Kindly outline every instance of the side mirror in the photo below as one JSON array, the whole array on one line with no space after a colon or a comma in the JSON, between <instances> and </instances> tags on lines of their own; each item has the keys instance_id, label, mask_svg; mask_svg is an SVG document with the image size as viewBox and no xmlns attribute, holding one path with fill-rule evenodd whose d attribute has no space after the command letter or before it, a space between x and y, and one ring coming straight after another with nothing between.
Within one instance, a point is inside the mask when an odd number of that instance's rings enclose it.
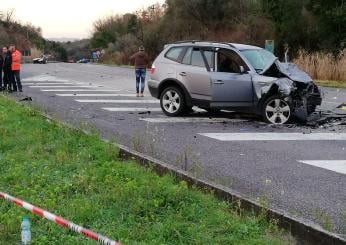
<instances>
[{"instance_id":1,"label":"side mirror","mask_svg":"<svg viewBox=\"0 0 346 245\"><path fill-rule=\"evenodd\" d=\"M243 74L245 73L245 70L243 66L240 66L240 73Z\"/></svg>"}]
</instances>

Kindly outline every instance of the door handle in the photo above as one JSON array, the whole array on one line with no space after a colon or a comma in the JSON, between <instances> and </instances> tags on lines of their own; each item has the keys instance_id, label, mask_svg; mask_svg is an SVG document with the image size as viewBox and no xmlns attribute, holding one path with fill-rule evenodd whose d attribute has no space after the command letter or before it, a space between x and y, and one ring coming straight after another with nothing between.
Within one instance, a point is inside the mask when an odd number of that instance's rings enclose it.
<instances>
[{"instance_id":1,"label":"door handle","mask_svg":"<svg viewBox=\"0 0 346 245\"><path fill-rule=\"evenodd\" d=\"M182 72L178 74L181 76L187 76L187 73L186 72Z\"/></svg>"}]
</instances>

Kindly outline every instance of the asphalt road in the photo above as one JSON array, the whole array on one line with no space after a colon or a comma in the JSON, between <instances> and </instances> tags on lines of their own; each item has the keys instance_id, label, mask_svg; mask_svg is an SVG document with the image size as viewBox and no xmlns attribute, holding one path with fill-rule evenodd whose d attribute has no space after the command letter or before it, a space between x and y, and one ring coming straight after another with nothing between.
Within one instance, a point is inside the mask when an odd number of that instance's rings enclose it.
<instances>
[{"instance_id":1,"label":"asphalt road","mask_svg":"<svg viewBox=\"0 0 346 245\"><path fill-rule=\"evenodd\" d=\"M15 96L18 100L27 96L33 98L31 103L59 119L88 129L95 128L106 138L111 139L188 171L199 177L227 186L249 198L315 223L342 235L346 235L346 124L340 125L334 122L317 127L291 125L287 126L268 126L252 116L228 112L212 119L206 112L197 111L186 118L171 119L166 117L159 109L159 105L148 93L144 99L134 97L134 70L124 68L86 64L57 64L43 65L23 65L22 74L24 81L24 93ZM319 111L333 110L342 103L346 102L346 90L334 89L325 89L325 102ZM113 100L108 102L99 100ZM339 109L337 113L344 113Z\"/></svg>"}]
</instances>

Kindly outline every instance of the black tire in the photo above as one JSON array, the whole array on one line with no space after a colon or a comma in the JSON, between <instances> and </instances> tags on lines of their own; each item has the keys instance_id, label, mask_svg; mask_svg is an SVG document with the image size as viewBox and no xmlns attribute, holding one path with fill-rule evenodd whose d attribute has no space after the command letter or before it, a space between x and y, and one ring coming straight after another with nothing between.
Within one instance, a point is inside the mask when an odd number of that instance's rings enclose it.
<instances>
[{"instance_id":1,"label":"black tire","mask_svg":"<svg viewBox=\"0 0 346 245\"><path fill-rule=\"evenodd\" d=\"M283 98L278 95L274 95L265 100L265 101L262 106L262 110L261 112L263 120L264 121L269 124L284 124L288 123L292 120L293 116L293 114L292 105L287 101Z\"/></svg>"},{"instance_id":2,"label":"black tire","mask_svg":"<svg viewBox=\"0 0 346 245\"><path fill-rule=\"evenodd\" d=\"M167 87L161 94L160 99L160 103L162 111L168 116L173 117L175 117L183 115L186 111L186 109L187 109L185 100L183 94L179 88L175 87Z\"/></svg>"}]
</instances>

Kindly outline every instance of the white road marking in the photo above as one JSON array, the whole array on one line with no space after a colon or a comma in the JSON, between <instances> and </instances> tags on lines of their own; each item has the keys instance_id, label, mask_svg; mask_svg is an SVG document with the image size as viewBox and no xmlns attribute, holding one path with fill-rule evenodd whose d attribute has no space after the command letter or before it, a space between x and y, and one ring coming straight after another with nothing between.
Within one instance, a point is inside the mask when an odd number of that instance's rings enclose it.
<instances>
[{"instance_id":1,"label":"white road marking","mask_svg":"<svg viewBox=\"0 0 346 245\"><path fill-rule=\"evenodd\" d=\"M61 85L57 86L52 85L54 86L41 85L43 86L40 85L30 86L28 87L32 88L101 88L102 86L86 85L77 85L73 84L75 85L69 85L71 86L66 85L60 86Z\"/></svg>"},{"instance_id":2,"label":"white road marking","mask_svg":"<svg viewBox=\"0 0 346 245\"><path fill-rule=\"evenodd\" d=\"M156 112L161 111L161 108L132 108L129 107L125 108L101 108L104 110L114 112L148 112L146 111Z\"/></svg>"},{"instance_id":3,"label":"white road marking","mask_svg":"<svg viewBox=\"0 0 346 245\"><path fill-rule=\"evenodd\" d=\"M51 82L49 83L22 83L23 86L34 86L41 85L39 86L48 85L73 85L73 83L66 83L68 82L64 83L59 82L61 83Z\"/></svg>"},{"instance_id":4,"label":"white road marking","mask_svg":"<svg viewBox=\"0 0 346 245\"><path fill-rule=\"evenodd\" d=\"M324 101L323 103L329 104L333 104L340 105L341 103L336 102Z\"/></svg>"},{"instance_id":5,"label":"white road marking","mask_svg":"<svg viewBox=\"0 0 346 245\"><path fill-rule=\"evenodd\" d=\"M143 100L137 99L139 100L74 100L81 103L140 103L157 104L161 103L157 100Z\"/></svg>"},{"instance_id":6,"label":"white road marking","mask_svg":"<svg viewBox=\"0 0 346 245\"><path fill-rule=\"evenodd\" d=\"M66 97L136 97L136 95L134 94L79 94L75 93L77 94L57 94L57 96Z\"/></svg>"},{"instance_id":7,"label":"white road marking","mask_svg":"<svg viewBox=\"0 0 346 245\"><path fill-rule=\"evenodd\" d=\"M339 173L344 174L346 174L346 160L299 160L298 162L321 168L325 169Z\"/></svg>"},{"instance_id":8,"label":"white road marking","mask_svg":"<svg viewBox=\"0 0 346 245\"><path fill-rule=\"evenodd\" d=\"M222 141L319 141L323 140L334 141L339 140L346 141L346 133L313 133L309 134L297 133L201 133L200 135Z\"/></svg>"},{"instance_id":9,"label":"white road marking","mask_svg":"<svg viewBox=\"0 0 346 245\"><path fill-rule=\"evenodd\" d=\"M46 92L118 92L121 90L116 90L110 89L106 90L102 89L41 89L41 91Z\"/></svg>"},{"instance_id":10,"label":"white road marking","mask_svg":"<svg viewBox=\"0 0 346 245\"><path fill-rule=\"evenodd\" d=\"M46 75L38 75L40 76L36 76L22 79L23 82L29 81L42 82L47 82L51 81L58 82L68 82L69 80L59 78L54 76Z\"/></svg>"},{"instance_id":11,"label":"white road marking","mask_svg":"<svg viewBox=\"0 0 346 245\"><path fill-rule=\"evenodd\" d=\"M173 118L143 118L139 120L144 121L152 123L214 123L233 122L244 122L248 120L224 118L206 118L186 117L175 117L177 118L171 117Z\"/></svg>"}]
</instances>

